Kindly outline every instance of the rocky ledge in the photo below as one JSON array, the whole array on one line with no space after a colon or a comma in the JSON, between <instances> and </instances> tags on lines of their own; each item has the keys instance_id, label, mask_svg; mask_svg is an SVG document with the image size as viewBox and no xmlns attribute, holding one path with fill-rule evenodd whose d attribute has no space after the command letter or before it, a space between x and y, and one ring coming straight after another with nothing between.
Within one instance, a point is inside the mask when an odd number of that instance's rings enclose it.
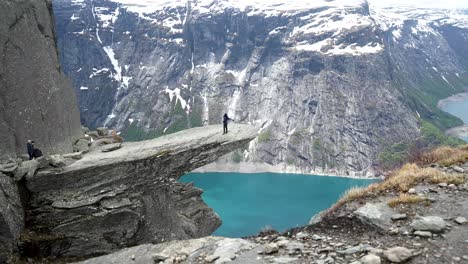
<instances>
[{"instance_id":1,"label":"rocky ledge","mask_svg":"<svg viewBox=\"0 0 468 264\"><path fill-rule=\"evenodd\" d=\"M34 167L27 161L17 165L3 165L10 176L2 175L2 179L8 177L11 185L15 178L19 184L26 187L28 198L23 207L13 212L24 210L26 216L24 231L22 225L10 226L11 233L22 234L19 242L20 248L26 256L86 257L109 253L122 248L148 243L157 243L179 239L195 238L210 235L221 223L219 216L200 199L202 191L191 184L180 183L176 180L189 171L213 161L219 157L244 145L256 137L257 131L249 125L232 124L229 134L223 135L221 126L212 126L190 129L148 141L107 145L98 147L85 154L81 153L53 157L44 161L34 161ZM10 224L16 214L1 210L0 219ZM14 200L15 209L20 207L20 198ZM15 239L8 239L9 243ZM12 207L6 204L5 208ZM5 197L13 197L9 194Z\"/></svg>"}]
</instances>

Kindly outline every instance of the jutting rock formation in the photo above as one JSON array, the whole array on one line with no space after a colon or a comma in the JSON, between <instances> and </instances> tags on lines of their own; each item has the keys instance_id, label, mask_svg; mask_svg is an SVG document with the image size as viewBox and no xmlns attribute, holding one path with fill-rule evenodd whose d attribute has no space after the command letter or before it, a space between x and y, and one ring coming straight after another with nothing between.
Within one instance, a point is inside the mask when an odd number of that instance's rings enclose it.
<instances>
[{"instance_id":1,"label":"jutting rock formation","mask_svg":"<svg viewBox=\"0 0 468 264\"><path fill-rule=\"evenodd\" d=\"M26 213L25 228L20 244L21 251L32 257L87 257L112 252L118 249L145 243L157 243L180 239L196 238L209 235L220 226L221 221L217 214L201 200L202 191L191 184L181 183L176 180L186 173L211 162L223 155L244 146L257 136L257 131L249 125L233 124L228 135L223 135L220 125L190 129L152 140L100 146L83 155L78 161L76 155L65 155L60 158L64 161L58 167L47 166L34 173L25 176L25 185L29 198L25 209ZM48 164L55 164L52 159Z\"/></svg>"}]
</instances>

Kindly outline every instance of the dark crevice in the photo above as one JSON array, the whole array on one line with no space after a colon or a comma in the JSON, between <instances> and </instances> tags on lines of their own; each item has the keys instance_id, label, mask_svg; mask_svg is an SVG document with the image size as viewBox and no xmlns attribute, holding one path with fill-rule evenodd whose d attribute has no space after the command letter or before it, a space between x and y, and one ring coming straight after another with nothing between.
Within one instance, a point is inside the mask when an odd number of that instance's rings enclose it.
<instances>
[{"instance_id":1,"label":"dark crevice","mask_svg":"<svg viewBox=\"0 0 468 264\"><path fill-rule=\"evenodd\" d=\"M24 17L24 13L22 13L18 18L18 16L16 17L14 22L13 23L9 25L9 30L12 30Z\"/></svg>"}]
</instances>

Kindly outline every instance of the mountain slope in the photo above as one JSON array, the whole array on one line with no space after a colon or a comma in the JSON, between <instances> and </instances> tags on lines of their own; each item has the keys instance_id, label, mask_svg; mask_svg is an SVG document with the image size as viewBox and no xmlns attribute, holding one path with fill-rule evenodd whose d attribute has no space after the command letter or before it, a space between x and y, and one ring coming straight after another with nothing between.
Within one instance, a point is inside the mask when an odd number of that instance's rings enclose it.
<instances>
[{"instance_id":1,"label":"mountain slope","mask_svg":"<svg viewBox=\"0 0 468 264\"><path fill-rule=\"evenodd\" d=\"M421 136L421 118L443 129L458 124L459 120L437 109L437 100L463 90L467 83L464 49L467 45L466 15L457 11L457 20L450 20L443 12L387 9L370 9L367 1L323 1L301 4L296 1L251 1L248 5L241 2L224 0L210 1L187 1L77 0L69 1L55 0L55 11L58 22L59 45L65 71L72 79L79 99L82 122L93 127L104 124L122 130L127 139L137 140L167 134L184 128L219 123L223 113L227 113L237 121L249 123L261 128L258 139L242 152L238 151L228 160L266 163L282 171L339 173L345 175L372 175L377 167L380 152L395 143L412 141Z\"/></svg>"}]
</instances>

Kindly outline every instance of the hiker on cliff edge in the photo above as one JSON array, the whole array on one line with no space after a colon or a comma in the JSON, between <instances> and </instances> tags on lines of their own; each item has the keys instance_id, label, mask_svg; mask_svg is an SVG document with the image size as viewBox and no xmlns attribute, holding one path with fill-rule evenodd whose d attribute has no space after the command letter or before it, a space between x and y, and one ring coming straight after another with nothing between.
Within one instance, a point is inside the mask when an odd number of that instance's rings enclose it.
<instances>
[{"instance_id":1,"label":"hiker on cliff edge","mask_svg":"<svg viewBox=\"0 0 468 264\"><path fill-rule=\"evenodd\" d=\"M228 133L228 127L227 129L228 121L233 121L233 119L229 118L227 114L225 113L223 117L223 134L224 134Z\"/></svg>"},{"instance_id":2,"label":"hiker on cliff edge","mask_svg":"<svg viewBox=\"0 0 468 264\"><path fill-rule=\"evenodd\" d=\"M28 140L27 143L27 151L29 156L29 160L32 160L33 159L34 149L33 142L32 140Z\"/></svg>"}]
</instances>

